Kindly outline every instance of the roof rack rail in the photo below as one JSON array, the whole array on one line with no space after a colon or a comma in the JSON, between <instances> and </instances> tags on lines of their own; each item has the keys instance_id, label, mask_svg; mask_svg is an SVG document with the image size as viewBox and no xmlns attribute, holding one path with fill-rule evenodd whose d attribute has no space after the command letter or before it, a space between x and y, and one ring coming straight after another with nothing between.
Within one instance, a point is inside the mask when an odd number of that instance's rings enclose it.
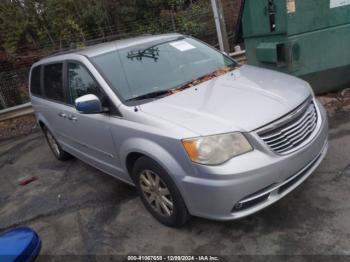
<instances>
[{"instance_id":1,"label":"roof rack rail","mask_svg":"<svg viewBox=\"0 0 350 262\"><path fill-rule=\"evenodd\" d=\"M85 49L92 46L106 43L124 39L126 38L135 37L152 36L155 34L148 33L135 35L128 33L122 33L124 34L111 35L89 40L82 42L83 46L79 47L78 47L76 43L71 43L70 47L63 48L59 50L51 51L47 57L52 57L60 55L68 54L84 50Z\"/></svg>"},{"instance_id":2,"label":"roof rack rail","mask_svg":"<svg viewBox=\"0 0 350 262\"><path fill-rule=\"evenodd\" d=\"M52 52L47 56L49 57L56 56L66 54L72 53L83 49L85 48L77 48L76 46L73 48L66 48L58 50L56 50Z\"/></svg>"}]
</instances>

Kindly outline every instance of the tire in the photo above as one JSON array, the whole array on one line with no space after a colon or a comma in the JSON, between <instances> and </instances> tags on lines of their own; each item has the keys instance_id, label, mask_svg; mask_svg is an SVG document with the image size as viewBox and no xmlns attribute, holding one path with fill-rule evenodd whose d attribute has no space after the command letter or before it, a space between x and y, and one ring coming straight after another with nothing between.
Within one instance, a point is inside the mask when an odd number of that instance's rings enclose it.
<instances>
[{"instance_id":1,"label":"tire","mask_svg":"<svg viewBox=\"0 0 350 262\"><path fill-rule=\"evenodd\" d=\"M161 223L170 227L181 227L187 222L190 217L185 204L180 193L175 184L167 172L155 161L147 157L140 157L134 165L132 175L138 192L143 203L149 212ZM157 187L157 180L159 185ZM148 180L148 183L145 181Z\"/></svg>"},{"instance_id":2,"label":"tire","mask_svg":"<svg viewBox=\"0 0 350 262\"><path fill-rule=\"evenodd\" d=\"M63 150L53 135L51 131L46 128L44 128L43 131L45 135L47 142L52 152L57 159L61 161L66 161L72 158L72 155Z\"/></svg>"}]
</instances>

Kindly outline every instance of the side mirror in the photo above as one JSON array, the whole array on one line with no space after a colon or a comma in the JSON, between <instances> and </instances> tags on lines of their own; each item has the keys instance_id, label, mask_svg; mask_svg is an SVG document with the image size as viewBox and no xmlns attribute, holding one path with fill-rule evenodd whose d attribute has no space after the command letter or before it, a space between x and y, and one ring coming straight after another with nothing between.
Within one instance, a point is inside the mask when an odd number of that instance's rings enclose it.
<instances>
[{"instance_id":1,"label":"side mirror","mask_svg":"<svg viewBox=\"0 0 350 262\"><path fill-rule=\"evenodd\" d=\"M75 100L75 105L76 109L79 113L86 114L96 114L104 112L100 99L97 96L92 94L88 94L80 97Z\"/></svg>"}]
</instances>

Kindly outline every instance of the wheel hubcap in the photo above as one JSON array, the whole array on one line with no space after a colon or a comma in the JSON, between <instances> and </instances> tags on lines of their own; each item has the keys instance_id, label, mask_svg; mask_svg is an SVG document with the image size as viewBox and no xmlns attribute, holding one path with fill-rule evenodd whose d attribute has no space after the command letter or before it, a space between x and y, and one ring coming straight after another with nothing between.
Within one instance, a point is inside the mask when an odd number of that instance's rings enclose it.
<instances>
[{"instance_id":1,"label":"wheel hubcap","mask_svg":"<svg viewBox=\"0 0 350 262\"><path fill-rule=\"evenodd\" d=\"M58 156L60 155L60 150L58 145L55 139L50 132L47 132L47 135L48 141L55 154Z\"/></svg>"},{"instance_id":2,"label":"wheel hubcap","mask_svg":"<svg viewBox=\"0 0 350 262\"><path fill-rule=\"evenodd\" d=\"M173 201L169 190L164 182L159 175L150 170L146 170L141 173L140 178L140 183L141 189L145 198L151 207L159 214L167 217L172 215L173 211Z\"/></svg>"}]
</instances>

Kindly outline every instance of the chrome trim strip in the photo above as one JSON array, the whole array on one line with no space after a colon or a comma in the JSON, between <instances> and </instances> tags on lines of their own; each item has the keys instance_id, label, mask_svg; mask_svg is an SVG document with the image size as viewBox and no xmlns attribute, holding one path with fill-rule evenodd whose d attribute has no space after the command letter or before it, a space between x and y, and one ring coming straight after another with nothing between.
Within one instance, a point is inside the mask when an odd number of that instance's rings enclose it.
<instances>
[{"instance_id":1,"label":"chrome trim strip","mask_svg":"<svg viewBox=\"0 0 350 262\"><path fill-rule=\"evenodd\" d=\"M299 186L307 179L311 176L311 175L316 169L324 158L327 152L328 146L328 141L326 140L320 154L318 159L317 160L314 164L314 165L309 167L309 170L306 171L306 174L299 179L292 185L284 191L278 194L277 191L272 191L267 199L267 200L261 202L256 205L240 211L231 212L231 216L226 220L236 219L248 216L259 211L268 206L269 206L278 201L287 195L294 190Z\"/></svg>"},{"instance_id":2,"label":"chrome trim strip","mask_svg":"<svg viewBox=\"0 0 350 262\"><path fill-rule=\"evenodd\" d=\"M278 151L282 148L283 152L284 151L288 150L285 147L286 145L293 146L301 141L307 137L314 129L316 125L316 122L311 122L313 123L310 123L304 128L297 132L295 136L291 137L288 137L288 141L286 141L284 145L276 146L278 147L269 144L270 147L274 149L272 150Z\"/></svg>"},{"instance_id":3,"label":"chrome trim strip","mask_svg":"<svg viewBox=\"0 0 350 262\"><path fill-rule=\"evenodd\" d=\"M256 195L242 200L237 203L242 204L252 201L268 194L270 194L274 191L277 190L284 185L288 183L299 176L300 175L306 170L313 166L321 156L323 152L319 154L311 161L311 162L302 169L299 171L294 175L290 177L286 180L279 184L268 189L267 190ZM306 174L304 176L308 174L306 172Z\"/></svg>"},{"instance_id":4,"label":"chrome trim strip","mask_svg":"<svg viewBox=\"0 0 350 262\"><path fill-rule=\"evenodd\" d=\"M315 136L319 131L323 120L317 104L316 98L311 100L307 100L306 103L308 103L310 112L302 111L305 115L302 117L295 123L291 125L293 127L287 126L286 128L287 132L286 134L292 133L295 129L301 128L302 123L302 131L298 131L298 132L303 134L303 139L299 139L296 141L294 141L295 135L290 137L286 136L283 132L279 132L270 136L270 138L275 138L270 141L265 137L261 135L261 131L257 131L258 136L271 151L278 155L286 155L294 152L302 148L313 140ZM283 139L289 139L289 142L293 142L291 144L286 142L284 146L275 148L278 143L274 143L272 142L277 141L283 141ZM312 121L312 129L310 125L304 126L304 121L311 123ZM295 146L296 142L301 142L299 145ZM300 107L305 108L305 103ZM302 142L301 141L306 138L306 140ZM316 122L314 121L316 117ZM304 134L307 133L307 135Z\"/></svg>"},{"instance_id":5,"label":"chrome trim strip","mask_svg":"<svg viewBox=\"0 0 350 262\"><path fill-rule=\"evenodd\" d=\"M264 140L269 146L274 147L280 144L281 143L286 143L290 142L288 140L296 137L306 129L310 127L310 124L313 128L316 125L317 121L316 117L314 115L313 119L308 119L312 121L307 121L300 126L299 127L300 130L296 132L295 131L293 128L294 133L292 132L286 133L277 139L272 140L267 142L264 137Z\"/></svg>"},{"instance_id":6,"label":"chrome trim strip","mask_svg":"<svg viewBox=\"0 0 350 262\"><path fill-rule=\"evenodd\" d=\"M267 142L271 142L270 139L276 136L285 135L287 135L295 131L295 128L299 127L305 124L305 122L306 122L316 116L315 114L315 110L311 110L310 108L310 112L307 113L295 123L287 127L281 131L269 136L265 136L260 134L260 136L264 138L264 140L270 140L270 141Z\"/></svg>"},{"instance_id":7,"label":"chrome trim strip","mask_svg":"<svg viewBox=\"0 0 350 262\"><path fill-rule=\"evenodd\" d=\"M297 117L301 114L306 111L307 108L310 104L312 100L312 98L310 95L302 104L292 111L278 120L271 123L256 130L256 131L259 135L263 135L263 134L278 128L286 123L291 121Z\"/></svg>"},{"instance_id":8,"label":"chrome trim strip","mask_svg":"<svg viewBox=\"0 0 350 262\"><path fill-rule=\"evenodd\" d=\"M283 155L289 154L294 152L304 147L308 144L314 139L316 135L320 130L322 123L323 120L315 99L313 100L313 104L314 104L317 116L317 121L316 126L313 131L306 140L296 147L292 149L278 154Z\"/></svg>"}]
</instances>

